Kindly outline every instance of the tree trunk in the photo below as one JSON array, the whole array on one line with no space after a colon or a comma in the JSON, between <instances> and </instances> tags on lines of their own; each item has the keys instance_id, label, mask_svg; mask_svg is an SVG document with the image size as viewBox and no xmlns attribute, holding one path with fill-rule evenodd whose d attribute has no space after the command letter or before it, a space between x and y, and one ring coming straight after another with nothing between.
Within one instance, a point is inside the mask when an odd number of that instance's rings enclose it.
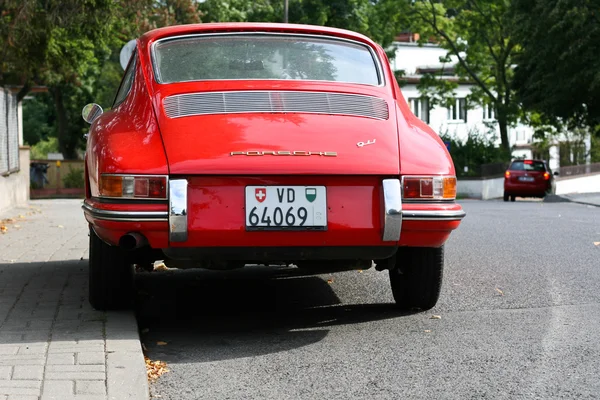
<instances>
[{"instance_id":1,"label":"tree trunk","mask_svg":"<svg viewBox=\"0 0 600 400\"><path fill-rule=\"evenodd\" d=\"M510 144L508 136L508 121L507 116L504 110L500 107L496 107L497 120L500 132L501 145L502 149L506 152L507 156L510 156L511 152L510 151Z\"/></svg>"},{"instance_id":2,"label":"tree trunk","mask_svg":"<svg viewBox=\"0 0 600 400\"><path fill-rule=\"evenodd\" d=\"M67 112L64 103L62 89L59 85L51 89L54 99L57 118L57 135L59 147L59 150L63 155L65 159L76 159L74 149L69 138L69 134Z\"/></svg>"}]
</instances>

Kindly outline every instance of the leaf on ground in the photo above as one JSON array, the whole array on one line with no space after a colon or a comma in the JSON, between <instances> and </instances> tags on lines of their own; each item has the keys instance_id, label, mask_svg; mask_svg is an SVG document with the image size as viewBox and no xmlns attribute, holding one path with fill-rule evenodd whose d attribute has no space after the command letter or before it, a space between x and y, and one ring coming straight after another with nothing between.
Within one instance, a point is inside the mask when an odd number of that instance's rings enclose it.
<instances>
[{"instance_id":1,"label":"leaf on ground","mask_svg":"<svg viewBox=\"0 0 600 400\"><path fill-rule=\"evenodd\" d=\"M498 292L500 296L504 296L504 294L502 290L498 288L496 288L494 289Z\"/></svg>"},{"instance_id":2,"label":"leaf on ground","mask_svg":"<svg viewBox=\"0 0 600 400\"><path fill-rule=\"evenodd\" d=\"M327 282L328 284L332 284L333 283L333 279L328 279Z\"/></svg>"},{"instance_id":3,"label":"leaf on ground","mask_svg":"<svg viewBox=\"0 0 600 400\"><path fill-rule=\"evenodd\" d=\"M20 225L16 224L15 223L14 228L19 229L20 227Z\"/></svg>"},{"instance_id":4,"label":"leaf on ground","mask_svg":"<svg viewBox=\"0 0 600 400\"><path fill-rule=\"evenodd\" d=\"M363 273L363 270L358 270L359 273Z\"/></svg>"},{"instance_id":5,"label":"leaf on ground","mask_svg":"<svg viewBox=\"0 0 600 400\"><path fill-rule=\"evenodd\" d=\"M63 225L59 225L56 227L60 228L64 228L64 226Z\"/></svg>"},{"instance_id":6,"label":"leaf on ground","mask_svg":"<svg viewBox=\"0 0 600 400\"><path fill-rule=\"evenodd\" d=\"M17 217L21 219L25 219L25 216L21 214Z\"/></svg>"},{"instance_id":7,"label":"leaf on ground","mask_svg":"<svg viewBox=\"0 0 600 400\"><path fill-rule=\"evenodd\" d=\"M158 340L157 345L162 346L164 346L168 344L167 342L163 341L159 341Z\"/></svg>"},{"instance_id":8,"label":"leaf on ground","mask_svg":"<svg viewBox=\"0 0 600 400\"><path fill-rule=\"evenodd\" d=\"M4 225L0 225L0 232L3 234L7 232L8 230L8 228Z\"/></svg>"},{"instance_id":9,"label":"leaf on ground","mask_svg":"<svg viewBox=\"0 0 600 400\"><path fill-rule=\"evenodd\" d=\"M441 319L441 316L439 315L433 315L429 318L432 319Z\"/></svg>"},{"instance_id":10,"label":"leaf on ground","mask_svg":"<svg viewBox=\"0 0 600 400\"><path fill-rule=\"evenodd\" d=\"M166 363L158 360L154 361L150 360L148 357L144 357L146 366L147 373L147 377L150 382L155 381L161 376L169 371Z\"/></svg>"},{"instance_id":11,"label":"leaf on ground","mask_svg":"<svg viewBox=\"0 0 600 400\"><path fill-rule=\"evenodd\" d=\"M166 263L163 262L156 262L154 265L154 271L166 271L170 269L164 264Z\"/></svg>"},{"instance_id":12,"label":"leaf on ground","mask_svg":"<svg viewBox=\"0 0 600 400\"><path fill-rule=\"evenodd\" d=\"M596 246L600 246L600 242L594 242L593 244Z\"/></svg>"},{"instance_id":13,"label":"leaf on ground","mask_svg":"<svg viewBox=\"0 0 600 400\"><path fill-rule=\"evenodd\" d=\"M429 333L432 331L430 330L424 330L425 333Z\"/></svg>"}]
</instances>

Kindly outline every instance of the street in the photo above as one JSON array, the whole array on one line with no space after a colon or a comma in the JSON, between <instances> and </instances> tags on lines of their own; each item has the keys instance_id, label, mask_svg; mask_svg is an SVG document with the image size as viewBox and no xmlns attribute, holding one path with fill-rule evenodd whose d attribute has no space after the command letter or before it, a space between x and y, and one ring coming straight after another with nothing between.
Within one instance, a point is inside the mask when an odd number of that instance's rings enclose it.
<instances>
[{"instance_id":1,"label":"street","mask_svg":"<svg viewBox=\"0 0 600 400\"><path fill-rule=\"evenodd\" d=\"M138 292L136 313L143 342L151 359L165 361L170 371L150 386L152 397L164 399L367 399L566 398L598 398L600 383L600 244L600 208L572 203L477 201L461 201L468 215L446 245L446 266L444 284L438 306L424 313L402 313L394 309L387 273L371 270L312 276L292 268L269 269L260 266L224 273L205 271L167 271L140 274L137 280Z\"/></svg>"}]
</instances>

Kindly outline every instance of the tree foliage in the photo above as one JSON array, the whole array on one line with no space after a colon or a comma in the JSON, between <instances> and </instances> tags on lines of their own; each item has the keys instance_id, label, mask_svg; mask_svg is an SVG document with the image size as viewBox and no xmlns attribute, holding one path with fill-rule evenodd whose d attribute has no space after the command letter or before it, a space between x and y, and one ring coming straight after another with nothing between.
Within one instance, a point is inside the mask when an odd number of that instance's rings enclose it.
<instances>
[{"instance_id":1,"label":"tree foliage","mask_svg":"<svg viewBox=\"0 0 600 400\"><path fill-rule=\"evenodd\" d=\"M544 114L546 118L553 120L558 118L572 126L582 125L595 126L600 124L600 0L513 0L515 36L523 48L516 60L516 68L514 86L524 107Z\"/></svg>"},{"instance_id":2,"label":"tree foliage","mask_svg":"<svg viewBox=\"0 0 600 400\"><path fill-rule=\"evenodd\" d=\"M516 121L520 115L519 107L512 88L514 59L519 47L512 34L512 25L509 0L414 0L411 10L412 23L411 29L420 34L421 42L435 41L447 50L447 55L442 61L454 64L454 72L461 80L474 83L474 88L468 100L472 103L487 104L494 108L499 127L502 145L505 150L509 150L508 126ZM422 89L426 92L430 91L439 99L453 98L456 85L446 82L439 76L431 76L423 82Z\"/></svg>"}]
</instances>

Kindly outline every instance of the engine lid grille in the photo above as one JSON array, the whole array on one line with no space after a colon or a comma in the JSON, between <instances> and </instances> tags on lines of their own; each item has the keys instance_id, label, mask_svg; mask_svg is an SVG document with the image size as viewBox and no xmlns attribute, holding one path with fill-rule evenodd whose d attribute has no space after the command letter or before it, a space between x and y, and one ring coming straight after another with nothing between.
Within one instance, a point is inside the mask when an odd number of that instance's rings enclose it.
<instances>
[{"instance_id":1,"label":"engine lid grille","mask_svg":"<svg viewBox=\"0 0 600 400\"><path fill-rule=\"evenodd\" d=\"M176 118L197 115L248 113L310 113L357 116L383 120L387 120L389 116L388 106L385 100L376 97L363 95L322 92L276 91L238 91L236 92L210 92L182 94L166 97L163 102L165 113L170 118Z\"/></svg>"}]
</instances>

